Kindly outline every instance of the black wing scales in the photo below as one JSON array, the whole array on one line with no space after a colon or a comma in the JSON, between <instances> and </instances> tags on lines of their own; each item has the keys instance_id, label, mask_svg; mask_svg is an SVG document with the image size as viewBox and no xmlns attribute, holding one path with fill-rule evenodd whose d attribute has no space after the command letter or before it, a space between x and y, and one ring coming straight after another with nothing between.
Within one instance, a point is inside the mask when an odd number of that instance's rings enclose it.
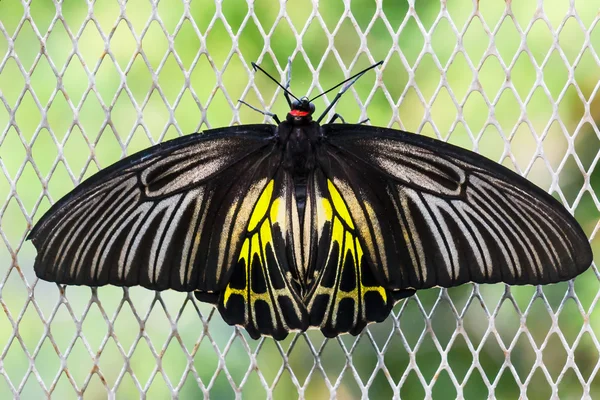
<instances>
[{"instance_id":1,"label":"black wing scales","mask_svg":"<svg viewBox=\"0 0 600 400\"><path fill-rule=\"evenodd\" d=\"M231 266L240 249L242 233L250 217L249 211L266 184L268 178L279 166L279 156L272 156L274 146L271 139L277 128L267 125L258 125L251 127L230 128L224 136L221 129L179 138L126 158L84 182L69 195L57 202L32 231L30 237L38 251L34 269L40 278L59 283L95 286L110 284L122 286L140 285L153 289L161 289L217 291L222 288L231 271Z\"/></svg>"},{"instance_id":2,"label":"black wing scales","mask_svg":"<svg viewBox=\"0 0 600 400\"><path fill-rule=\"evenodd\" d=\"M342 124L322 126L327 138L319 156L321 165L349 205L350 214L363 228L359 236L364 243L365 251L375 268L375 275L391 289L413 288L420 289L436 286L451 287L470 281L481 283L505 282L511 284L547 284L571 279L589 267L592 260L591 249L585 235L574 219L559 202L524 178L483 157L448 144L423 137L393 130L364 126L354 126L351 131Z\"/></svg>"}]
</instances>

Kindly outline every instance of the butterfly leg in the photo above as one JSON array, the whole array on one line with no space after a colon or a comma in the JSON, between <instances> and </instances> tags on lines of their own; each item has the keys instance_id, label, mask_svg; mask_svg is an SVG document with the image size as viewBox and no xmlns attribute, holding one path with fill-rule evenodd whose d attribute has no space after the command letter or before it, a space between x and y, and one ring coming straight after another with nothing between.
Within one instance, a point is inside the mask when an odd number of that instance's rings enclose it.
<instances>
[{"instance_id":1,"label":"butterfly leg","mask_svg":"<svg viewBox=\"0 0 600 400\"><path fill-rule=\"evenodd\" d=\"M341 123L346 123L346 122L342 116L340 114L336 113L328 123L330 124L339 119L343 122ZM367 118L363 120L362 120L356 124L361 125L369 121L371 119Z\"/></svg>"},{"instance_id":2,"label":"butterfly leg","mask_svg":"<svg viewBox=\"0 0 600 400\"><path fill-rule=\"evenodd\" d=\"M339 119L345 124L346 122L342 116L340 114L336 113L335 113L331 120L328 122L329 124L333 123L338 119Z\"/></svg>"}]
</instances>

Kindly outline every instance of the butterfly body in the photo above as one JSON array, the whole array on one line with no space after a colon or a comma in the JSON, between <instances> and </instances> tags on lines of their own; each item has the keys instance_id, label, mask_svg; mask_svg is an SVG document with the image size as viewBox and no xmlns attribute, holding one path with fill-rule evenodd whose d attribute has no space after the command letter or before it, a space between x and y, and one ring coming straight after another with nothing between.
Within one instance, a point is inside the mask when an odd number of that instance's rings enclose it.
<instances>
[{"instance_id":1,"label":"butterfly body","mask_svg":"<svg viewBox=\"0 0 600 400\"><path fill-rule=\"evenodd\" d=\"M121 286L139 285L156 290L194 291L197 299L215 304L227 324L243 326L254 339L264 334L283 340L289 332L317 327L329 338L345 332L358 335L368 323L385 320L396 302L430 286L450 287L466 283L546 284L571 279L591 266L592 250L580 226L558 201L517 174L481 156L437 140L395 130L355 124L320 124L312 119L314 105L304 98L292 103L289 115L277 125L259 124L216 129L172 140L127 158L93 176L52 207L29 234L39 252L34 267L39 278L59 283L95 286L110 284Z\"/></svg>"}]
</instances>

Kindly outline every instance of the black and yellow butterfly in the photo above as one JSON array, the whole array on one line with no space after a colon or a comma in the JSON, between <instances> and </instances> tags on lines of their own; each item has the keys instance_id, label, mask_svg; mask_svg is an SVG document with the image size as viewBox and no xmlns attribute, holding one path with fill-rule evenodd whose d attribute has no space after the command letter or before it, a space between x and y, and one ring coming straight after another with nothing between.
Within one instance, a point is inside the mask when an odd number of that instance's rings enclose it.
<instances>
[{"instance_id":1,"label":"black and yellow butterfly","mask_svg":"<svg viewBox=\"0 0 600 400\"><path fill-rule=\"evenodd\" d=\"M157 290L195 291L197 299L215 304L226 323L243 326L254 339L266 334L281 340L290 332L317 327L329 338L346 332L356 335L369 323L385 320L394 304L419 290L436 286L449 287L467 283L547 284L571 279L588 268L593 260L590 246L580 226L558 201L519 175L475 153L419 135L360 124L319 124L331 106L314 122L314 105L306 97L292 101L285 92L292 111L277 125L244 125L211 130L168 141L126 158L91 177L57 203L42 218L29 235L38 251L34 269L39 278L63 284L98 286L106 285L131 286L138 285ZM332 105L365 70L347 80Z\"/></svg>"}]
</instances>

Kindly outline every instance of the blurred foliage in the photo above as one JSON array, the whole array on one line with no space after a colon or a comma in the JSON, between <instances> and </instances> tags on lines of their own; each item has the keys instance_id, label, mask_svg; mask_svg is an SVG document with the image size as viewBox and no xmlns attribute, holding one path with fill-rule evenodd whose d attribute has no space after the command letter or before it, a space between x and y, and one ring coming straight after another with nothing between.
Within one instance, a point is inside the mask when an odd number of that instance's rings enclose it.
<instances>
[{"instance_id":1,"label":"blurred foliage","mask_svg":"<svg viewBox=\"0 0 600 400\"><path fill-rule=\"evenodd\" d=\"M283 116L287 110L281 92L264 75L252 73L251 60L284 81L288 56L292 61L292 91L298 95L318 94L356 71L381 59L385 62L380 71L366 74L335 108L350 122L370 117L370 124L388 126L436 137L478 152L524 174L572 208L587 234L592 235L599 218L596 193L600 191L600 174L595 170L600 142L596 122L600 117L598 98L600 31L595 2L575 2L576 17L567 17L569 0L545 0L543 11L536 11L536 1L417 1L414 11L405 0L384 0L379 11L374 0L321 1L315 9L311 2L237 1L153 1L31 2L26 12L21 1L1 0L0 9L0 195L2 199L0 257L0 351L0 399L20 390L23 398L41 398L48 389L57 398L76 398L75 385L89 398L105 398L107 391L129 399L146 390L149 398L167 398L176 390L183 399L207 394L217 398L234 398L236 386L244 397L265 397L265 387L273 388L275 398L296 397L298 384L307 398L328 398L332 390L341 398L382 397L453 398L460 387L465 398L570 397L600 396L600 382L596 375L600 314L594 307L599 286L595 267L575 280L573 292L567 282L542 288L490 285L428 290L396 307L394 318L369 327L370 335L325 341L319 331L281 342L250 340L243 331L231 341L232 330L209 305L197 303L185 293L156 293L138 288L124 289L68 287L62 296L56 285L36 281L32 268L35 250L24 238L32 222L80 181L117 160L160 141L207 128L265 121L263 116L237 103L238 98ZM326 108L326 98L316 101L317 110ZM555 394L550 385L561 377ZM205 331L200 318L211 321ZM598 255L598 239L592 245Z\"/></svg>"}]
</instances>

